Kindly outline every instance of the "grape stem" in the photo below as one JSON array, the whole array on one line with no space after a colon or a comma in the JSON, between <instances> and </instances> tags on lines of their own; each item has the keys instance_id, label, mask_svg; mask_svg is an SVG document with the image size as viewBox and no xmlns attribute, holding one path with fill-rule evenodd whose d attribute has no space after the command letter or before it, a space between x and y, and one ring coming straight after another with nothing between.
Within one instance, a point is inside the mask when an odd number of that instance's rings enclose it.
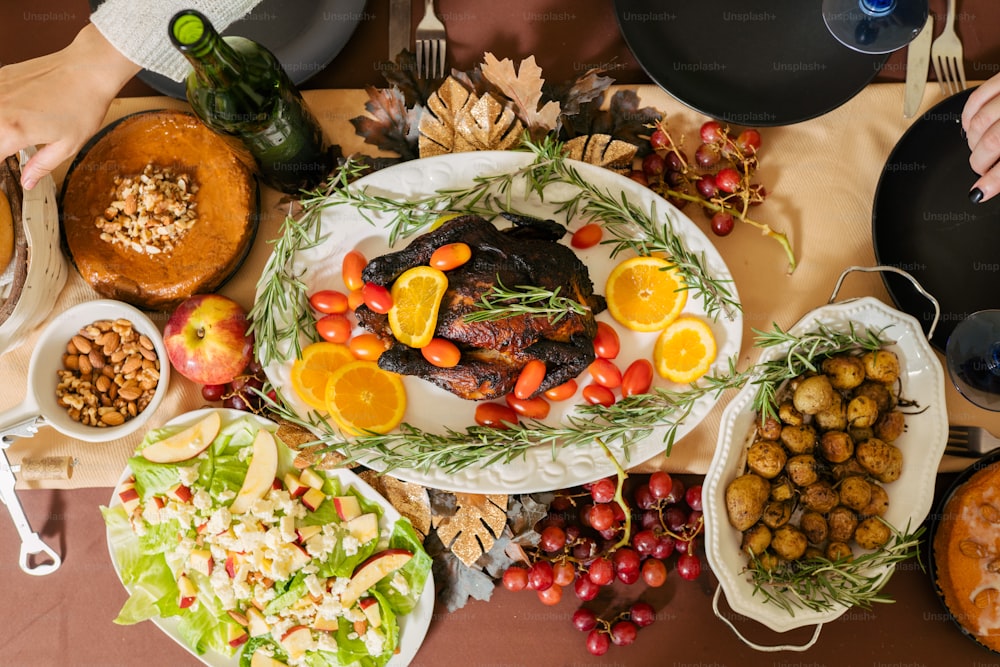
<instances>
[{"instance_id":1,"label":"grape stem","mask_svg":"<svg viewBox=\"0 0 1000 667\"><path fill-rule=\"evenodd\" d=\"M787 273L791 275L797 267L797 261L793 249L785 233L774 231L767 223L758 222L746 216L745 212L715 201L707 200L702 197L671 189L665 189L662 193L666 196L684 200L696 203L715 212L724 212L732 215L743 222L759 229L763 235L771 238L777 241L785 251L789 264Z\"/></svg>"},{"instance_id":2,"label":"grape stem","mask_svg":"<svg viewBox=\"0 0 1000 667\"><path fill-rule=\"evenodd\" d=\"M595 438L595 440L615 467L617 479L614 500L623 511L624 517L624 524L621 539L608 551L613 552L629 544L631 537L631 510L623 496L624 483L628 476L611 451L601 438Z\"/></svg>"}]
</instances>

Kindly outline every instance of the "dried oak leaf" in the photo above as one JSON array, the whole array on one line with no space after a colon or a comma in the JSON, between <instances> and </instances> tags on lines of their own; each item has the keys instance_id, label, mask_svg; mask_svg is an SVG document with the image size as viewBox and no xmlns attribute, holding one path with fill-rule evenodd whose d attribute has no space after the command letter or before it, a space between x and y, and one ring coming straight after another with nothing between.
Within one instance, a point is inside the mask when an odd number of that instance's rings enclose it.
<instances>
[{"instance_id":1,"label":"dried oak leaf","mask_svg":"<svg viewBox=\"0 0 1000 667\"><path fill-rule=\"evenodd\" d=\"M630 143L616 139L606 134L595 134L576 137L564 144L564 151L567 157L610 169L622 174L627 174L632 170L633 160L637 153L638 147Z\"/></svg>"},{"instance_id":2,"label":"dried oak leaf","mask_svg":"<svg viewBox=\"0 0 1000 667\"><path fill-rule=\"evenodd\" d=\"M501 494L481 494L455 493L457 511L451 516L432 516L432 524L440 541L464 563L471 567L482 555L490 550L506 525L508 496Z\"/></svg>"},{"instance_id":3,"label":"dried oak leaf","mask_svg":"<svg viewBox=\"0 0 1000 667\"><path fill-rule=\"evenodd\" d=\"M563 116L571 116L579 113L582 107L588 103L601 97L613 82L613 78L602 75L603 70L596 68L592 68L572 80L552 87L548 93L548 97L558 102Z\"/></svg>"},{"instance_id":4,"label":"dried oak leaf","mask_svg":"<svg viewBox=\"0 0 1000 667\"><path fill-rule=\"evenodd\" d=\"M400 480L387 474L383 475L370 470L359 473L360 477L377 491L382 496L404 517L408 518L416 531L422 536L426 536L430 532L431 516L431 507L427 489L418 484Z\"/></svg>"},{"instance_id":5,"label":"dried oak leaf","mask_svg":"<svg viewBox=\"0 0 1000 667\"><path fill-rule=\"evenodd\" d=\"M494 590L494 579L477 567L468 567L443 545L433 532L427 538L424 543L426 551L432 558L432 569L436 590L436 601L444 606L448 612L453 612L465 606L470 598L485 601L489 600Z\"/></svg>"},{"instance_id":6,"label":"dried oak leaf","mask_svg":"<svg viewBox=\"0 0 1000 667\"><path fill-rule=\"evenodd\" d=\"M427 110L420 119L418 144L420 157L480 150L506 150L514 147L520 142L523 126L512 111L488 94L480 98L468 90L454 78L449 77L429 101Z\"/></svg>"},{"instance_id":7,"label":"dried oak leaf","mask_svg":"<svg viewBox=\"0 0 1000 667\"><path fill-rule=\"evenodd\" d=\"M532 136L536 138L558 128L559 117L561 112L560 103L550 100L539 108L542 100L544 80L541 76L542 72L532 55L521 61L519 68L516 72L513 62L506 58L500 62L492 53L488 52L484 55L484 63L481 68L483 76L496 86L513 102L518 116L528 128Z\"/></svg>"},{"instance_id":8,"label":"dried oak leaf","mask_svg":"<svg viewBox=\"0 0 1000 667\"><path fill-rule=\"evenodd\" d=\"M406 100L398 88L379 89L372 86L365 87L370 99L364 104L368 115L357 116L350 121L355 128L356 133L364 138L365 142L374 145L383 150L397 152L404 160L415 159L420 156L417 147L419 108L407 109Z\"/></svg>"}]
</instances>

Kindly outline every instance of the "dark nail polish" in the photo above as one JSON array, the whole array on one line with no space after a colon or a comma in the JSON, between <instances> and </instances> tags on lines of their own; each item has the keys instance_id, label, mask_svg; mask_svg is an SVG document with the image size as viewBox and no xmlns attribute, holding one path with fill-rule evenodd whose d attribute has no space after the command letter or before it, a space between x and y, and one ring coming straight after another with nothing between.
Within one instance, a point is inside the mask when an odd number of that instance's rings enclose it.
<instances>
[{"instance_id":1,"label":"dark nail polish","mask_svg":"<svg viewBox=\"0 0 1000 667\"><path fill-rule=\"evenodd\" d=\"M973 188L969 193L969 199L972 203L977 204L981 202L983 198L984 194L979 188Z\"/></svg>"}]
</instances>

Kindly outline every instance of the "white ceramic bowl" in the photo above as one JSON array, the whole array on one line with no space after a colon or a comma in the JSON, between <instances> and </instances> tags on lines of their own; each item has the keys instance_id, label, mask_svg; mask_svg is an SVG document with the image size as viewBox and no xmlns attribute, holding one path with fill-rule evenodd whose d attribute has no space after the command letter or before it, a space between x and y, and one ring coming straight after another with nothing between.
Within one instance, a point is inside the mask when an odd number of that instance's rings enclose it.
<instances>
[{"instance_id":1,"label":"white ceramic bowl","mask_svg":"<svg viewBox=\"0 0 1000 667\"><path fill-rule=\"evenodd\" d=\"M88 442L104 442L124 437L142 427L156 410L167 393L170 376L170 365L160 331L146 315L131 305L111 300L98 300L78 304L56 315L48 322L39 339L30 359L25 400L6 413L0 413L0 434L19 424L30 423L35 417L41 417L40 425L49 425L65 435ZM65 409L57 403L56 390L58 371L64 367L62 357L71 338L79 329L99 320L120 318L131 320L136 331L149 337L153 343L158 357L160 378L153 397L142 412L117 427L100 427L84 425L73 420Z\"/></svg>"},{"instance_id":2,"label":"white ceramic bowl","mask_svg":"<svg viewBox=\"0 0 1000 667\"><path fill-rule=\"evenodd\" d=\"M23 193L22 222L29 252L27 274L21 294L8 318L0 324L0 356L20 345L29 331L41 323L49 314L66 281L67 275L67 264L60 247L58 210L55 184L51 176L45 176L34 188ZM36 150L31 148L20 151L19 159L22 166Z\"/></svg>"},{"instance_id":3,"label":"white ceramic bowl","mask_svg":"<svg viewBox=\"0 0 1000 667\"><path fill-rule=\"evenodd\" d=\"M938 358L924 336L917 320L870 297L823 306L811 312L789 330L794 335L816 330L819 322L832 329L847 332L852 324L857 329L884 330L883 337L895 341L889 348L898 355L901 367L902 395L924 409L907 411L905 433L894 442L905 453L901 478L885 487L889 495L889 508L884 518L899 530L915 530L926 517L932 505L935 477L948 437L944 373ZM725 490L730 481L745 471L747 443L754 427L753 399L757 386L749 383L727 406L721 420L719 441L703 487L707 557L731 608L777 632L833 621L849 608L843 607L824 612L797 609L794 615L754 594L753 586L744 571L748 561L741 549L742 534L730 525L725 504ZM784 356L785 347L765 348L758 362L765 362ZM888 578L892 573L891 567L871 574Z\"/></svg>"}]
</instances>

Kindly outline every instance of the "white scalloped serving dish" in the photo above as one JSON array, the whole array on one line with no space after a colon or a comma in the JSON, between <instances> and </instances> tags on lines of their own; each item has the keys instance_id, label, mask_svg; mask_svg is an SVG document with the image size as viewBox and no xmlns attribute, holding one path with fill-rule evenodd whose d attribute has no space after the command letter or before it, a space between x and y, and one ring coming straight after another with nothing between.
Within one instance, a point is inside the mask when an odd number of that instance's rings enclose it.
<instances>
[{"instance_id":1,"label":"white scalloped serving dish","mask_svg":"<svg viewBox=\"0 0 1000 667\"><path fill-rule=\"evenodd\" d=\"M905 452L901 478L886 487L891 501L885 519L896 528L915 530L926 517L932 507L935 478L948 436L944 370L915 319L869 296L821 307L809 313L789 330L793 335L814 331L819 323L839 331L863 327L882 332L884 337L895 342L889 348L898 355L901 367L902 395L920 406L906 415L906 431L894 443ZM747 442L754 428L753 399L757 386L749 383L728 404L721 419L718 445L703 485L707 557L731 608L777 632L833 621L849 608L844 606L822 613L799 608L794 615L757 595L745 572L747 560L741 549L741 533L729 524L725 502L725 489L730 481L745 471ZM763 349L758 364L784 356L786 347ZM886 579L892 575L892 567L871 573Z\"/></svg>"}]
</instances>

